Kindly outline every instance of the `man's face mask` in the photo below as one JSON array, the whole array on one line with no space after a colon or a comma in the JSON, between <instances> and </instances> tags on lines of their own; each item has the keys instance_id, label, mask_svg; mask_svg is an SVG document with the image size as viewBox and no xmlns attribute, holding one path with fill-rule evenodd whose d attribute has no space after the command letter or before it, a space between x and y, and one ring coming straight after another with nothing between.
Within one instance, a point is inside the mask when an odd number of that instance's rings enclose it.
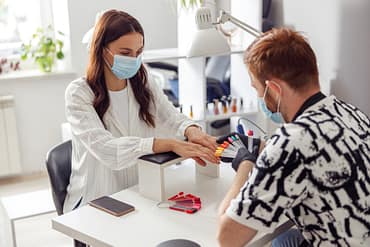
<instances>
[{"instance_id":1,"label":"man's face mask","mask_svg":"<svg viewBox=\"0 0 370 247\"><path fill-rule=\"evenodd\" d=\"M136 75L136 74L140 68L142 63L142 57L141 53L138 57L132 57L120 55L113 55L111 51L107 48L107 50L113 57L113 64L111 68L111 69L113 73L117 78L121 80L124 79L128 79Z\"/></svg>"},{"instance_id":2,"label":"man's face mask","mask_svg":"<svg viewBox=\"0 0 370 247\"><path fill-rule=\"evenodd\" d=\"M274 122L278 124L284 123L285 122L282 115L280 111L280 107L281 97L280 95L279 97L277 107L277 111L275 112L271 112L268 108L265 102L265 98L267 94L268 86L267 84L266 86L263 97L258 97L258 103L260 107L260 108L264 114ZM277 84L271 81L269 82L271 82L278 86L280 90L280 94L281 96L281 87Z\"/></svg>"}]
</instances>

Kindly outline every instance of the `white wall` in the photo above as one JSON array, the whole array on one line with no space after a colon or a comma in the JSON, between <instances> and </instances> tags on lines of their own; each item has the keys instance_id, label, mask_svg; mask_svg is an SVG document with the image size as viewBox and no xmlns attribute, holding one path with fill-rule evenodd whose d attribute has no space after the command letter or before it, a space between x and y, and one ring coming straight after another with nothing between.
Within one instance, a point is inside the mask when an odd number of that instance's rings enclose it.
<instances>
[{"instance_id":1,"label":"white wall","mask_svg":"<svg viewBox=\"0 0 370 247\"><path fill-rule=\"evenodd\" d=\"M86 47L81 42L83 35L94 25L96 13L100 11L115 8L125 11L137 18L144 28L145 36L145 48L149 49L177 47L177 16L175 0L107 0L101 1L77 0L69 0L70 31L72 52L73 56L72 65L73 69L82 75L85 71L87 56Z\"/></svg>"},{"instance_id":2,"label":"white wall","mask_svg":"<svg viewBox=\"0 0 370 247\"><path fill-rule=\"evenodd\" d=\"M273 0L272 19L278 26L290 26L298 30L306 33L315 52L319 63L320 79L324 91L328 93L329 87L329 82L331 82L331 87L330 92L342 99L357 106L370 116L370 103L368 95L370 91L370 30L369 26L370 20L370 1L366 0L324 0L297 1L295 0Z\"/></svg>"},{"instance_id":3,"label":"white wall","mask_svg":"<svg viewBox=\"0 0 370 247\"><path fill-rule=\"evenodd\" d=\"M65 121L64 112L64 92L66 85L76 76L73 74L67 74L63 75L56 75L28 78L0 79L0 94L6 95L10 94L15 96L15 109L20 150L22 171L26 173L45 169L45 159L47 151L53 146L61 141L61 135L60 124Z\"/></svg>"}]
</instances>

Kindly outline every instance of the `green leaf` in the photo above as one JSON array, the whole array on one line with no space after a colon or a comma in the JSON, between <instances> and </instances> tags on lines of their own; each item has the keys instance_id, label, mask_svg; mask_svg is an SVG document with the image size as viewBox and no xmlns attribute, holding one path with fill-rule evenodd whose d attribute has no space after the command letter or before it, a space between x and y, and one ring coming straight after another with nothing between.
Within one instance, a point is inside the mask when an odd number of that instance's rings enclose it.
<instances>
[{"instance_id":1,"label":"green leaf","mask_svg":"<svg viewBox=\"0 0 370 247\"><path fill-rule=\"evenodd\" d=\"M57 59L61 60L62 59L64 58L64 53L62 51L58 51L56 54Z\"/></svg>"},{"instance_id":2,"label":"green leaf","mask_svg":"<svg viewBox=\"0 0 370 247\"><path fill-rule=\"evenodd\" d=\"M198 6L198 4L200 5L202 4L204 0L181 0L180 3L183 8L187 9L194 8Z\"/></svg>"},{"instance_id":3,"label":"green leaf","mask_svg":"<svg viewBox=\"0 0 370 247\"><path fill-rule=\"evenodd\" d=\"M56 41L58 46L59 46L61 49L64 45L63 41L62 41L58 39Z\"/></svg>"},{"instance_id":4,"label":"green leaf","mask_svg":"<svg viewBox=\"0 0 370 247\"><path fill-rule=\"evenodd\" d=\"M53 44L53 40L49 37L47 37L45 41L45 44L49 46Z\"/></svg>"}]
</instances>

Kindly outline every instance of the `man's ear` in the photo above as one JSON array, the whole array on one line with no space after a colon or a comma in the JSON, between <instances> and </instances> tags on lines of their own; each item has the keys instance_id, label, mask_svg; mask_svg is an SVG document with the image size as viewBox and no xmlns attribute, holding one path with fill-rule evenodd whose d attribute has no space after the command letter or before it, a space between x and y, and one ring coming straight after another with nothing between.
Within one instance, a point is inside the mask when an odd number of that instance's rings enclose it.
<instances>
[{"instance_id":1,"label":"man's ear","mask_svg":"<svg viewBox=\"0 0 370 247\"><path fill-rule=\"evenodd\" d=\"M266 85L267 86L268 86L270 90L271 90L276 94L281 94L281 85L278 84L278 82L271 80L267 80L265 81Z\"/></svg>"}]
</instances>

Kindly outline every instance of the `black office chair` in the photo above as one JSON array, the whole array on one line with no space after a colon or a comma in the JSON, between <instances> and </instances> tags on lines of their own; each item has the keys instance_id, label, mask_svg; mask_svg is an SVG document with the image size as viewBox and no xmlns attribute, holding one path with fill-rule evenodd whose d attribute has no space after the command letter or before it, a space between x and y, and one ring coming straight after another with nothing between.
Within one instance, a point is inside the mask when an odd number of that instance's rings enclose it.
<instances>
[{"instance_id":1,"label":"black office chair","mask_svg":"<svg viewBox=\"0 0 370 247\"><path fill-rule=\"evenodd\" d=\"M71 175L72 141L70 140L53 147L47 154L46 157L46 166L49 176L51 186L51 190L53 195L53 199L58 215L63 215L63 209L64 201L66 197L67 193L67 187L69 184L69 178Z\"/></svg>"},{"instance_id":2,"label":"black office chair","mask_svg":"<svg viewBox=\"0 0 370 247\"><path fill-rule=\"evenodd\" d=\"M47 153L46 160L46 165L48 173L51 186L53 200L55 205L58 216L63 214L63 207L67 192L67 188L69 184L71 172L72 145L71 139L58 145L54 147ZM86 247L86 245L74 239L74 247Z\"/></svg>"},{"instance_id":3,"label":"black office chair","mask_svg":"<svg viewBox=\"0 0 370 247\"><path fill-rule=\"evenodd\" d=\"M56 209L58 215L63 215L63 207L67 192L67 187L69 183L71 172L72 143L71 140L69 140L58 145L52 148L47 154L46 161L46 165L51 185L53 199Z\"/></svg>"}]
</instances>

